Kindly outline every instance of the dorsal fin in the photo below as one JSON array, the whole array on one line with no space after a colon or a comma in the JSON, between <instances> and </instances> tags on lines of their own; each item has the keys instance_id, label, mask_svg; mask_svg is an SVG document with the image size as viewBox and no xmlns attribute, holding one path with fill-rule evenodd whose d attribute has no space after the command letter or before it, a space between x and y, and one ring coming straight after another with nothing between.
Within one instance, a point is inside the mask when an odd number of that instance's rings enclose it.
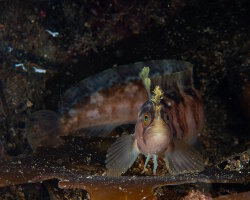
<instances>
[{"instance_id":1,"label":"dorsal fin","mask_svg":"<svg viewBox=\"0 0 250 200\"><path fill-rule=\"evenodd\" d=\"M68 89L65 93L61 105L59 105L61 114L67 112L71 108L78 103L82 101L82 99L89 96L93 93L106 89L119 84L127 84L134 81L140 80L139 74L144 66L150 66L150 77L152 82L151 89L153 89L158 84L164 91L171 92L174 84L176 84L180 87L193 86L192 73L193 67L191 63L183 61L173 60L152 60L150 61L139 62L135 63L126 65L122 65L115 68L108 69L104 71L89 77L83 80L75 86Z\"/></svg>"},{"instance_id":2,"label":"dorsal fin","mask_svg":"<svg viewBox=\"0 0 250 200\"><path fill-rule=\"evenodd\" d=\"M151 90L153 90L158 84L164 92L165 94L170 93L175 90L175 87L178 86L178 88L182 88L186 89L187 88L193 87L193 66L190 62L172 60L168 62L162 67L163 71L161 75L162 76L151 76ZM172 72L168 74L168 68L172 68Z\"/></svg>"}]
</instances>

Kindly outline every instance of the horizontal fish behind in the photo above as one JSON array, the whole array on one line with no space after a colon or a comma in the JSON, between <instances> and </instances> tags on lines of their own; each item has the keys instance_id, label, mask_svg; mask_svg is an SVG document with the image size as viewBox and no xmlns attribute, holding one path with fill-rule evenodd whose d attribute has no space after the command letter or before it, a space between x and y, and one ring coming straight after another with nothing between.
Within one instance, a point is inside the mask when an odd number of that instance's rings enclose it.
<instances>
[{"instance_id":1,"label":"horizontal fish behind","mask_svg":"<svg viewBox=\"0 0 250 200\"><path fill-rule=\"evenodd\" d=\"M141 71L144 66L150 66L150 75L151 79L154 83L152 87L156 84L164 86L167 92L171 92L172 84L173 81L183 82L182 87L187 83L188 87L190 85L189 81L193 80L189 78L182 78L187 76L178 76L179 72L188 74L192 73L192 65L188 62L176 60L152 60L150 61L138 62L133 64L123 65L113 68L108 69L102 72L95 75L89 77L83 80L73 87L69 88L65 93L64 97L61 102L59 106L61 115L62 114L66 113L76 105L82 102L84 98L88 97L97 92L103 91L111 88L118 85L126 85L134 82L141 81L138 75Z\"/></svg>"},{"instance_id":2,"label":"horizontal fish behind","mask_svg":"<svg viewBox=\"0 0 250 200\"><path fill-rule=\"evenodd\" d=\"M188 62L172 60L153 60L120 66L102 72L84 79L80 83L66 91L62 102L59 106L59 114L49 111L39 111L32 114L28 120L27 132L30 145L35 149L39 146L56 146L61 143L59 139L51 140L51 136L58 138L61 136L72 134L77 130L84 129L83 135L87 137L93 137L97 136L104 137L114 128L122 124L135 123L138 112L142 104L146 101L147 97L146 92L142 83L138 76L141 70L145 66L150 66L150 74L152 82L152 87L156 84L162 85L166 95L173 93L173 85L178 82L185 89L185 84L192 85L192 79L182 78L186 76L179 77L177 73L192 73L192 66ZM50 142L45 141L50 140Z\"/></svg>"}]
</instances>

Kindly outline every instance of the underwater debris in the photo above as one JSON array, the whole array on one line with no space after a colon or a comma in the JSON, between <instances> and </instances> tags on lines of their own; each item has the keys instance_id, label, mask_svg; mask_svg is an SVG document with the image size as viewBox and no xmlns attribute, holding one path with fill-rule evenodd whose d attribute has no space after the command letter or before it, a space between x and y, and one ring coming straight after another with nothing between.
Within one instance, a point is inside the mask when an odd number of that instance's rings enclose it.
<instances>
[{"instance_id":1,"label":"underwater debris","mask_svg":"<svg viewBox=\"0 0 250 200\"><path fill-rule=\"evenodd\" d=\"M63 189L82 189L86 190L90 193L91 199L100 199L100 194L103 200L118 199L114 197L122 196L124 200L125 196L129 199L137 199L144 196L153 197L153 193L152 189L159 186L168 185L178 185L196 183L204 183L208 184L215 183L249 183L250 179L249 168L248 164L240 171L233 171L223 170L216 167L212 167L200 173L172 175L162 176L126 176L112 177L104 175L105 168L103 158L105 156L106 148L111 144L110 138L103 138L101 142L95 138L90 139L77 137L66 137L63 145L57 148L39 148L36 153L32 155L22 155L5 160L0 160L0 187L32 183L42 182L46 180L55 179L59 180L58 186Z\"/></svg>"},{"instance_id":2,"label":"underwater debris","mask_svg":"<svg viewBox=\"0 0 250 200\"><path fill-rule=\"evenodd\" d=\"M14 63L14 68L17 69L17 68L21 68L21 70L26 71L27 71L27 70L24 65L23 63L16 63L15 65Z\"/></svg>"},{"instance_id":3,"label":"underwater debris","mask_svg":"<svg viewBox=\"0 0 250 200\"><path fill-rule=\"evenodd\" d=\"M46 73L46 69L41 69L34 66L32 67L35 72L36 73L40 73L45 74Z\"/></svg>"},{"instance_id":4,"label":"underwater debris","mask_svg":"<svg viewBox=\"0 0 250 200\"><path fill-rule=\"evenodd\" d=\"M239 172L243 169L247 168L248 165L250 165L250 147L249 149L245 151L234 155L228 158L222 162L221 161L218 165L217 163L218 168L225 170L232 171L239 171Z\"/></svg>"},{"instance_id":5,"label":"underwater debris","mask_svg":"<svg viewBox=\"0 0 250 200\"><path fill-rule=\"evenodd\" d=\"M46 69L38 68L36 66L32 66L32 70L33 69L35 73L45 74L47 71ZM14 64L14 68L17 69L19 68L24 71L27 72L28 70L24 65L23 63L16 63L18 64Z\"/></svg>"},{"instance_id":6,"label":"underwater debris","mask_svg":"<svg viewBox=\"0 0 250 200\"><path fill-rule=\"evenodd\" d=\"M7 49L7 52L10 53L14 50L13 49L10 45Z\"/></svg>"},{"instance_id":7,"label":"underwater debris","mask_svg":"<svg viewBox=\"0 0 250 200\"><path fill-rule=\"evenodd\" d=\"M47 32L53 37L58 37L59 36L59 32L54 32L47 29L46 28L46 32Z\"/></svg>"},{"instance_id":8,"label":"underwater debris","mask_svg":"<svg viewBox=\"0 0 250 200\"><path fill-rule=\"evenodd\" d=\"M189 174L183 174L175 176L148 176L144 177L140 176L131 176L111 177L99 175L93 175L89 174L88 168L78 168L76 171L74 165L70 164L72 160L68 160L68 156L73 155L74 152L70 150L67 153L66 149L61 148L59 149L55 149L48 155L47 153L52 150L46 150L38 155L16 157L10 160L0 162L1 167L0 170L0 187L15 185L19 184L34 183L52 179L59 179L58 186L63 189L72 189L77 188L86 190L90 193L91 199L101 199L106 200L120 197L121 199L127 196L128 199L141 199L138 197L153 197L152 189L159 186L168 185L179 185L193 183L249 183L249 178L248 169L244 169L241 173L236 171L232 172L227 172L213 168L212 168L201 173ZM95 171L98 170L98 163L92 163L91 165ZM84 160L84 157L78 156L74 160L80 158ZM56 161L61 158L61 165ZM91 143L88 140L87 143ZM83 162L81 165L85 165Z\"/></svg>"}]
</instances>

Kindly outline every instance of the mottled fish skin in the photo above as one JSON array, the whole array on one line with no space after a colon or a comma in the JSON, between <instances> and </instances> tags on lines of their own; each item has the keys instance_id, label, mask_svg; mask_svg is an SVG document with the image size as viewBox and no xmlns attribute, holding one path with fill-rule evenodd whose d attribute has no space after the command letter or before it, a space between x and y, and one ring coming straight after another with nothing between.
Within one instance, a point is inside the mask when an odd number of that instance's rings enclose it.
<instances>
[{"instance_id":1,"label":"mottled fish skin","mask_svg":"<svg viewBox=\"0 0 250 200\"><path fill-rule=\"evenodd\" d=\"M84 98L81 103L79 103L72 108L62 117L61 122L64 132L69 133L84 128L88 128L98 126L107 126L111 124L117 125L124 124L135 123L137 114L139 109L143 103L146 99L146 93L143 86L141 82L137 81L124 85L119 85L97 92L96 92L89 97Z\"/></svg>"},{"instance_id":2,"label":"mottled fish skin","mask_svg":"<svg viewBox=\"0 0 250 200\"><path fill-rule=\"evenodd\" d=\"M60 107L59 114L54 113L51 111L38 111L29 116L27 123L27 137L30 144L34 149L40 146L57 146L61 144L59 137L71 134L80 129L89 129L84 132L85 136L90 137L100 136L104 137L116 126L128 123L136 123L136 118L140 108L147 99L147 95L143 85L138 75L144 66L150 66L150 75L152 82L152 88L156 85L160 85L164 91L167 104L171 103L173 111L169 111L172 117L176 134L180 134L188 135L188 131L191 126L187 129L185 125L188 121L182 120L184 112L194 116L198 125L203 126L200 119L204 110L195 106L197 102L201 101L199 94L195 89L191 89L195 97L190 96L186 91L193 87L192 78L192 65L186 61L168 60L153 60L126 65L106 70L100 73L85 79L75 86L66 91ZM176 83L179 90L178 94L175 87ZM179 101L181 94L185 99ZM182 76L177 76L181 72ZM189 131L191 135L194 132ZM191 105L189 102L191 97ZM188 98L184 97L187 94Z\"/></svg>"},{"instance_id":3,"label":"mottled fish skin","mask_svg":"<svg viewBox=\"0 0 250 200\"><path fill-rule=\"evenodd\" d=\"M108 69L104 71L89 77L83 80L73 87L70 88L65 92L64 97L60 103L59 107L59 111L61 115L68 113L71 109L80 104L87 98L96 93L109 89L113 95L119 87L119 86L141 82L141 81L138 75L141 71L144 66L150 66L150 76L152 80L157 84L163 85L168 92L172 92L172 84L168 86L164 84L167 83L164 79L164 77L167 78L174 73L184 71L188 73L192 72L192 65L188 62L176 60L149 60L151 61L146 61L123 65L114 68ZM188 78L186 84L190 85ZM111 89L113 87L115 88Z\"/></svg>"},{"instance_id":4,"label":"mottled fish skin","mask_svg":"<svg viewBox=\"0 0 250 200\"><path fill-rule=\"evenodd\" d=\"M204 108L201 96L199 92L194 88L183 90L180 88L176 90L176 95L178 95L178 101L176 96L165 97L164 100L167 106L167 110L166 111L171 122L172 126L173 135L188 142L196 138L198 133L201 131L204 126L205 118L204 112Z\"/></svg>"},{"instance_id":5,"label":"mottled fish skin","mask_svg":"<svg viewBox=\"0 0 250 200\"><path fill-rule=\"evenodd\" d=\"M137 116L137 120L134 133L130 137L126 136L122 136L119 140L112 145L108 151L106 162L107 171L107 175L114 176L118 176L122 173L126 172L131 166L141 152L143 154L147 157L144 168L145 171L147 163L150 158L153 158L154 162L154 174L156 173L157 165L157 157L161 157L165 160L169 173L173 174L188 173L202 171L204 168L204 162L201 155L192 147L187 143L191 143L197 136L197 135L203 128L205 119L204 112L204 108L200 94L194 87L192 77L192 65L190 68L174 73L167 78L153 84L153 88L157 83L163 90L164 96L160 104L160 111L156 111L155 106L151 99L147 99L140 109Z\"/></svg>"}]
</instances>

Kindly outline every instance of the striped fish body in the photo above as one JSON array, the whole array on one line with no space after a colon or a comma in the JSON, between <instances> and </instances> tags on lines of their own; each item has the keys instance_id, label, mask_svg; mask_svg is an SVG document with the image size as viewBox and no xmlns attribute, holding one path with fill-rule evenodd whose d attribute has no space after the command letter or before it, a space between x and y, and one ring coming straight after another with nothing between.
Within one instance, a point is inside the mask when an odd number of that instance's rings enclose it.
<instances>
[{"instance_id":1,"label":"striped fish body","mask_svg":"<svg viewBox=\"0 0 250 200\"><path fill-rule=\"evenodd\" d=\"M176 137L184 140L188 142L192 142L196 137L198 133L202 130L205 121L204 108L201 96L199 92L194 87L186 88L187 89L176 86L176 91L165 97L165 101L168 107L167 112L170 121L173 134Z\"/></svg>"},{"instance_id":2,"label":"striped fish body","mask_svg":"<svg viewBox=\"0 0 250 200\"><path fill-rule=\"evenodd\" d=\"M176 174L190 172L195 172L203 170L204 163L202 157L195 149L187 144L193 141L201 130L204 124L204 110L201 96L198 91L194 88L192 74L192 65L185 62L175 62L176 66L172 66L173 71L169 74L163 74L157 77L153 76L151 79L151 92L153 88L161 88L160 94L164 93L157 104L151 99L150 94L138 112L134 134L130 135L124 135L115 142L108 151L106 160L107 174L117 176L126 171L134 162L140 153L144 154L147 158L144 167L145 169L150 158L153 157L154 165L154 174L156 173L157 165L157 157L159 156L165 159L168 170L171 174Z\"/></svg>"}]
</instances>

